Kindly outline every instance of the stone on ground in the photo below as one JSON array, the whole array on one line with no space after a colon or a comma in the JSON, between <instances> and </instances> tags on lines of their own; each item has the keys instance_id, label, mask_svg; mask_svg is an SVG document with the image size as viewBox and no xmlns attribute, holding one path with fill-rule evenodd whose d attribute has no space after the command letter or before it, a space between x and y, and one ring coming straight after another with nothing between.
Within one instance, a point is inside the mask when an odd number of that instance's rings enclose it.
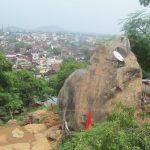
<instances>
[{"instance_id":1,"label":"stone on ground","mask_svg":"<svg viewBox=\"0 0 150 150\"><path fill-rule=\"evenodd\" d=\"M18 128L14 129L12 132L12 136L16 138L23 138L24 136L24 132Z\"/></svg>"},{"instance_id":2,"label":"stone on ground","mask_svg":"<svg viewBox=\"0 0 150 150\"><path fill-rule=\"evenodd\" d=\"M58 126L54 126L48 129L45 133L46 137L53 140L58 141L60 140L62 136L62 132L60 128L60 125L56 125Z\"/></svg>"}]
</instances>

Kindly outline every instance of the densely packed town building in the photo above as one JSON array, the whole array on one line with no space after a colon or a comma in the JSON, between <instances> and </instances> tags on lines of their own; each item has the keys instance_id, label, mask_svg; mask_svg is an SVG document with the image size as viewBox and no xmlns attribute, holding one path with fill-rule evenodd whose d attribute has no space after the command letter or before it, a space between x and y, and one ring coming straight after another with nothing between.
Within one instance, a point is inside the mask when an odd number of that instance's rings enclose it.
<instances>
[{"instance_id":1,"label":"densely packed town building","mask_svg":"<svg viewBox=\"0 0 150 150\"><path fill-rule=\"evenodd\" d=\"M74 33L42 33L34 32L36 33L26 32L1 32L0 35L0 50L4 53L5 53L7 60L11 61L13 64L13 68L16 69L26 69L32 71L36 76L48 75L56 73L59 69L60 63L61 63L63 59L70 58L74 58L79 61L82 61L87 58L85 58L86 53L96 48L97 44L98 37L97 35L93 35Z\"/></svg>"}]
</instances>

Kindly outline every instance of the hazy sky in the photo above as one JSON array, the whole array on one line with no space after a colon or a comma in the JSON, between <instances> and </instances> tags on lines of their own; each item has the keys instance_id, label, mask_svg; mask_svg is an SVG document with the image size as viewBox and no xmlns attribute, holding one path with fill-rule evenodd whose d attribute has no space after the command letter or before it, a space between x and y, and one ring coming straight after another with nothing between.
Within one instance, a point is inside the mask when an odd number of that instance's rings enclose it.
<instances>
[{"instance_id":1,"label":"hazy sky","mask_svg":"<svg viewBox=\"0 0 150 150\"><path fill-rule=\"evenodd\" d=\"M6 26L11 25L26 28L35 28L41 26L57 26L65 29L71 31L89 32L102 33L119 33L120 29L118 25L118 20L125 18L128 14L144 8L139 4L138 0L0 0L0 24Z\"/></svg>"}]
</instances>

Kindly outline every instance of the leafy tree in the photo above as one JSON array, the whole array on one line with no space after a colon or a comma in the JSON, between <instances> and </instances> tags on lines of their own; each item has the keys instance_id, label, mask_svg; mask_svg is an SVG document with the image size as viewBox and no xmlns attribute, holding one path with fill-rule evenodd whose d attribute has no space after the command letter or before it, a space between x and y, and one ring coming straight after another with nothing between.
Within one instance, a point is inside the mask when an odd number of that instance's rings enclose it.
<instances>
[{"instance_id":1,"label":"leafy tree","mask_svg":"<svg viewBox=\"0 0 150 150\"><path fill-rule=\"evenodd\" d=\"M11 93L9 93L5 91L0 91L0 106L3 106L4 107L6 111L5 113L8 112L10 113L12 120L13 118L13 114L16 109L21 108L23 103L22 102L22 101L19 96L19 95L11 91Z\"/></svg>"},{"instance_id":2,"label":"leafy tree","mask_svg":"<svg viewBox=\"0 0 150 150\"><path fill-rule=\"evenodd\" d=\"M38 100L42 100L47 98L50 93L51 90L48 84L48 82L42 79L38 79L33 76L32 73L24 70L14 71L12 71L12 64L6 60L4 55L0 54L0 106L5 107L5 109L11 113L11 117L15 109L17 109L24 105L24 106L28 106L30 102L34 101L35 99Z\"/></svg>"},{"instance_id":3,"label":"leafy tree","mask_svg":"<svg viewBox=\"0 0 150 150\"><path fill-rule=\"evenodd\" d=\"M8 79L10 79L9 76L11 75L8 73L12 71L12 64L10 62L6 61L5 56L2 54L0 54L0 89L6 88L10 88L10 82L12 82Z\"/></svg>"},{"instance_id":4,"label":"leafy tree","mask_svg":"<svg viewBox=\"0 0 150 150\"><path fill-rule=\"evenodd\" d=\"M0 54L0 106L6 107L5 108L7 111L8 109L11 114L11 117L13 112L13 111L18 108L21 107L22 103L22 102L18 94L19 93L15 93L15 90L13 86L14 82L14 75L12 71L12 64L5 59L4 55Z\"/></svg>"},{"instance_id":5,"label":"leafy tree","mask_svg":"<svg viewBox=\"0 0 150 150\"><path fill-rule=\"evenodd\" d=\"M1 46L0 49L0 53L4 53L4 50Z\"/></svg>"},{"instance_id":6,"label":"leafy tree","mask_svg":"<svg viewBox=\"0 0 150 150\"><path fill-rule=\"evenodd\" d=\"M150 14L145 14L145 12L141 11L129 15L129 17L124 20L124 24L123 29L127 34L129 38L131 45L133 51L137 57L137 59L141 66L143 70L143 72L147 74L148 76L147 72L150 72L150 37Z\"/></svg>"},{"instance_id":7,"label":"leafy tree","mask_svg":"<svg viewBox=\"0 0 150 150\"><path fill-rule=\"evenodd\" d=\"M10 62L6 61L5 57L1 52L0 55L0 70L1 72L6 71L11 71L12 69L12 64Z\"/></svg>"},{"instance_id":8,"label":"leafy tree","mask_svg":"<svg viewBox=\"0 0 150 150\"><path fill-rule=\"evenodd\" d=\"M23 70L19 71L18 70L15 74L16 76L14 86L15 88L16 86L17 91L19 94L25 106L26 104L26 106L29 105L30 101L31 103L34 97L34 88L33 90L34 79L31 73L27 71Z\"/></svg>"},{"instance_id":9,"label":"leafy tree","mask_svg":"<svg viewBox=\"0 0 150 150\"><path fill-rule=\"evenodd\" d=\"M13 35L9 35L9 38L8 36L7 40L9 43L13 43L17 42L16 37Z\"/></svg>"},{"instance_id":10,"label":"leafy tree","mask_svg":"<svg viewBox=\"0 0 150 150\"><path fill-rule=\"evenodd\" d=\"M88 61L90 58L90 51L88 49L84 49L82 52L84 56L86 61Z\"/></svg>"},{"instance_id":11,"label":"leafy tree","mask_svg":"<svg viewBox=\"0 0 150 150\"><path fill-rule=\"evenodd\" d=\"M150 4L150 0L139 0L140 4L146 7L147 6Z\"/></svg>"},{"instance_id":12,"label":"leafy tree","mask_svg":"<svg viewBox=\"0 0 150 150\"><path fill-rule=\"evenodd\" d=\"M57 95L62 87L65 81L71 73L75 71L76 69L85 68L86 66L86 64L84 63L77 62L76 60L72 59L67 59L63 60L63 61L60 67L60 71L50 79L50 86L53 90L52 93L53 95Z\"/></svg>"},{"instance_id":13,"label":"leafy tree","mask_svg":"<svg viewBox=\"0 0 150 150\"><path fill-rule=\"evenodd\" d=\"M31 49L33 47L31 45L23 42L19 42L15 44L15 51L18 52L20 51L20 47L21 48Z\"/></svg>"},{"instance_id":14,"label":"leafy tree","mask_svg":"<svg viewBox=\"0 0 150 150\"><path fill-rule=\"evenodd\" d=\"M56 55L60 55L61 53L61 49L57 48L54 48L53 50L53 54Z\"/></svg>"},{"instance_id":15,"label":"leafy tree","mask_svg":"<svg viewBox=\"0 0 150 150\"><path fill-rule=\"evenodd\" d=\"M17 91L19 94L22 100L24 105L28 106L29 104L35 100L43 100L47 98L50 93L50 88L47 82L48 81L46 81L42 79L38 79L33 76L31 72L24 70L20 70L22 71L18 71L15 73L16 75L14 87L18 90Z\"/></svg>"},{"instance_id":16,"label":"leafy tree","mask_svg":"<svg viewBox=\"0 0 150 150\"><path fill-rule=\"evenodd\" d=\"M49 86L49 83L46 81L42 79L36 79L35 86L35 94L37 99L40 100L44 100L48 97L52 90Z\"/></svg>"},{"instance_id":17,"label":"leafy tree","mask_svg":"<svg viewBox=\"0 0 150 150\"><path fill-rule=\"evenodd\" d=\"M58 89L59 83L59 79L57 74L53 76L50 78L50 86L52 90L51 91L51 95L56 96L58 95L60 89Z\"/></svg>"}]
</instances>

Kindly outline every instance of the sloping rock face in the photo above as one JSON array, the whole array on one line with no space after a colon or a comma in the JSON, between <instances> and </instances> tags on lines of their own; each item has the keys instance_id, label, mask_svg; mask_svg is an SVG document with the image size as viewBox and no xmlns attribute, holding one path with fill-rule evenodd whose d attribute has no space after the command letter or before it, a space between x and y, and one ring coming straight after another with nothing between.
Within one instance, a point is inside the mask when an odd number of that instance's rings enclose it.
<instances>
[{"instance_id":1,"label":"sloping rock face","mask_svg":"<svg viewBox=\"0 0 150 150\"><path fill-rule=\"evenodd\" d=\"M77 131L85 128L85 124L88 112L91 111L92 117L94 123L101 122L106 119L107 115L112 111L113 107L113 103L120 101L124 104L138 108L140 107L141 87L141 82L142 84L141 77L141 69L134 54L130 50L130 45L128 39L125 37L120 37L109 44L101 46L94 51L92 55L90 60L90 64L88 68L84 70L78 70L71 74L66 81L60 92L58 97L58 101L61 112L61 116L62 120L67 122L69 129ZM120 62L114 57L113 52L114 50L118 51L124 58L124 62Z\"/></svg>"}]
</instances>

